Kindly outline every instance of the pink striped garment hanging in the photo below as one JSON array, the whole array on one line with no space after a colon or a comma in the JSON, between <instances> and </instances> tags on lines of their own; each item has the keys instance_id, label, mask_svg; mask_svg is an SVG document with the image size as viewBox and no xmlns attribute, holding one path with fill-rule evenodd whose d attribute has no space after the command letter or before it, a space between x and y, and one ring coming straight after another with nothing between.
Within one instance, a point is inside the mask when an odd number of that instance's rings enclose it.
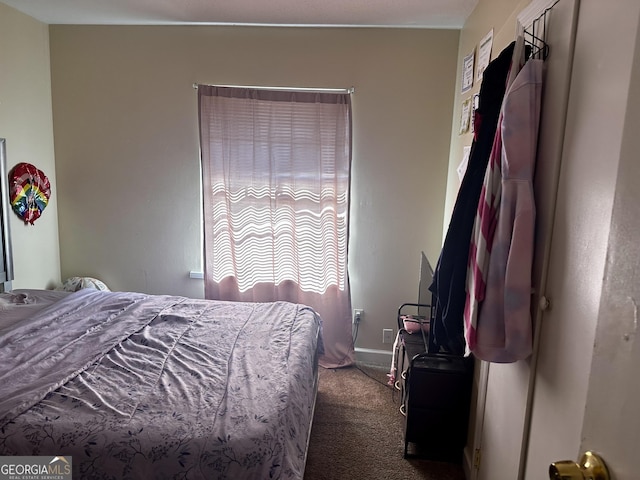
<instances>
[{"instance_id":1,"label":"pink striped garment hanging","mask_svg":"<svg viewBox=\"0 0 640 480\"><path fill-rule=\"evenodd\" d=\"M502 191L502 172L501 167L503 152L502 138L503 134L502 129L504 110L504 98L499 118L492 148L481 192L472 234L468 259L466 287L466 298L464 312L464 331L466 344L465 355L469 355L474 350L477 340L477 321L479 309L485 295L487 274L495 230L497 224ZM524 64L524 39L520 36L516 41L512 57L511 65L507 81L505 99L513 82Z\"/></svg>"},{"instance_id":2,"label":"pink striped garment hanging","mask_svg":"<svg viewBox=\"0 0 640 480\"><path fill-rule=\"evenodd\" d=\"M489 249L488 268L484 272L485 288L484 297L477 314L475 329L475 344L467 346L475 357L487 361L501 363L510 363L529 357L532 349L531 294L531 274L533 258L535 218L535 202L533 192L533 179L537 148L542 82L543 60L533 59L526 63L507 92L503 106L501 171L502 175L501 197L497 214L497 220Z\"/></svg>"}]
</instances>

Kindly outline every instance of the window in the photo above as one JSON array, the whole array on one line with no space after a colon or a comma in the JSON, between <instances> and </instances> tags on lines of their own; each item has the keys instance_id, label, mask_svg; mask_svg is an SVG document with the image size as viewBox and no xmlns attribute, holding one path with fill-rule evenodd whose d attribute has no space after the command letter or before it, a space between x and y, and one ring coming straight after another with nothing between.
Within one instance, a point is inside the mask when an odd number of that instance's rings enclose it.
<instances>
[{"instance_id":1,"label":"window","mask_svg":"<svg viewBox=\"0 0 640 480\"><path fill-rule=\"evenodd\" d=\"M322 315L326 331L333 322L347 323L347 336L350 341L350 305L347 263L350 166L351 158L351 106L349 94L287 91L204 86L198 86L203 182L204 218L205 296L213 299L265 301L286 300L311 305ZM342 349L339 356L348 357Z\"/></svg>"}]
</instances>

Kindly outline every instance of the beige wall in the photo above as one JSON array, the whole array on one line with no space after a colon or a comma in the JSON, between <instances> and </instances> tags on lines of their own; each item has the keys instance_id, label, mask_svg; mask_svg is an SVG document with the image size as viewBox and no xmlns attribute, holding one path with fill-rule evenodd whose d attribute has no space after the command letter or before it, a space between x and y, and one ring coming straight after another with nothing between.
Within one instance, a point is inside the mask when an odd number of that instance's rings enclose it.
<instances>
[{"instance_id":1,"label":"beige wall","mask_svg":"<svg viewBox=\"0 0 640 480\"><path fill-rule=\"evenodd\" d=\"M12 288L47 288L60 281L57 205L57 188L55 171L51 99L48 26L0 3L0 136L6 139L7 165L9 169L21 162L33 163L47 175L52 185L52 197L46 210L33 226L26 225L15 215L10 215L15 277Z\"/></svg>"},{"instance_id":2,"label":"beige wall","mask_svg":"<svg viewBox=\"0 0 640 480\"><path fill-rule=\"evenodd\" d=\"M529 4L529 0L523 0L515 2L511 0L481 0L465 23L460 35L457 65L458 71L456 77L455 98L451 136L451 144L444 215L444 222L443 235L445 235L460 183L458 175L456 170L463 157L463 147L471 145L473 135L471 129L465 134L459 134L462 103L480 91L480 82L474 78L473 89L461 94L463 58L475 50L477 63L478 47L480 40L493 28L493 39L492 58L496 57L509 43L515 39L517 15L523 8Z\"/></svg>"},{"instance_id":3,"label":"beige wall","mask_svg":"<svg viewBox=\"0 0 640 480\"><path fill-rule=\"evenodd\" d=\"M349 263L354 308L366 310L356 346L390 351L392 345L382 345L382 329L394 327L397 305L417 298L420 250L425 250L434 262L440 249L459 32L442 30L253 28L249 27L181 27L51 26L52 85L60 211L62 277L93 274L115 289L203 296L202 281L187 278L189 270L200 270L199 209L199 167L196 96L192 83L318 87L354 87L354 151L350 256Z\"/></svg>"}]
</instances>

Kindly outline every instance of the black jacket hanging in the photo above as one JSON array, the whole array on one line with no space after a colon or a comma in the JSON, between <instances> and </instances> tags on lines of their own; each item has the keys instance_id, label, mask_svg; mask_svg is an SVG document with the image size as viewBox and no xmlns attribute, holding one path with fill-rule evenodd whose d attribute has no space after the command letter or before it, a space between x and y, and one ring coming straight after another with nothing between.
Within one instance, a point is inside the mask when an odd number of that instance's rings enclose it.
<instances>
[{"instance_id":1,"label":"black jacket hanging","mask_svg":"<svg viewBox=\"0 0 640 480\"><path fill-rule=\"evenodd\" d=\"M464 353L464 336L463 315L465 304L465 290L468 259L471 236L484 177L493 143L502 102L505 93L507 78L511 63L515 42L512 42L496 59L490 62L484 72L479 94L479 101L474 120L475 131L467 167L457 197L443 247L435 270L433 280L429 288L433 295L433 314L432 343L447 352L460 355Z\"/></svg>"}]
</instances>

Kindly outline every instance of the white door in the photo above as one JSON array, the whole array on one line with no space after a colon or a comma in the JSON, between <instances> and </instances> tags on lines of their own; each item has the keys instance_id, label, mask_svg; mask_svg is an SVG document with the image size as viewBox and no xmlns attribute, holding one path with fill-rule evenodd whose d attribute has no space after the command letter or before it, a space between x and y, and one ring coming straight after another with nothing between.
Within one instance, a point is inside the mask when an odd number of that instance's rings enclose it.
<instances>
[{"instance_id":1,"label":"white door","mask_svg":"<svg viewBox=\"0 0 640 480\"><path fill-rule=\"evenodd\" d=\"M546 282L556 204L556 197L563 146L577 8L577 0L562 0L547 13L547 19L534 22L536 31L531 24L553 1L536 1L518 17L522 27L527 27L527 31L545 39L550 48L545 67L542 112L539 137L540 141L534 184L537 214L536 223L536 247L532 283L535 292L532 303L532 316L539 326L542 321L542 313L538 307L542 292L546 291ZM479 396L483 395L483 374L486 378L486 393L485 408L476 415L481 425L476 431L476 449L480 449L480 459L477 472L471 475L471 480L513 480L522 478L525 463L533 387L532 371L536 369L536 356L513 364L482 364L479 391ZM546 30L540 31L544 23Z\"/></svg>"},{"instance_id":2,"label":"white door","mask_svg":"<svg viewBox=\"0 0 640 480\"><path fill-rule=\"evenodd\" d=\"M640 133L640 44L637 39L640 16L640 3L635 0L608 2L581 0L579 12L567 122L546 292L552 307L545 313L542 328L526 466L525 480L545 478L548 462L564 459L576 460L584 450L595 450L603 456L616 480L640 479L633 466L640 442L640 379L640 346L636 338L640 277L640 164L637 153L637 144Z\"/></svg>"},{"instance_id":3,"label":"white door","mask_svg":"<svg viewBox=\"0 0 640 480\"><path fill-rule=\"evenodd\" d=\"M550 309L535 313L539 328L537 357L511 365L491 365L489 369L483 427L480 446L482 451L478 480L538 480L548 478L548 464L563 459L577 460L582 452L590 449L602 454L615 480L637 480L640 476L632 469L640 439L640 343L636 338L640 292L640 164L636 150L640 136L640 42L638 38L640 2L629 0L614 2L561 0L552 9L547 37L551 48L545 86L541 140L536 185L538 200L538 245L549 251L536 253L537 262L548 257L548 271L538 262L534 280L547 279L535 285L550 302ZM571 67L565 129L562 98L551 100L568 85L562 83L562 63ZM562 155L556 199L552 192L554 154L558 150ZM575 49L570 48L572 27L576 26ZM573 21L574 6L578 10L577 22Z\"/></svg>"}]
</instances>

